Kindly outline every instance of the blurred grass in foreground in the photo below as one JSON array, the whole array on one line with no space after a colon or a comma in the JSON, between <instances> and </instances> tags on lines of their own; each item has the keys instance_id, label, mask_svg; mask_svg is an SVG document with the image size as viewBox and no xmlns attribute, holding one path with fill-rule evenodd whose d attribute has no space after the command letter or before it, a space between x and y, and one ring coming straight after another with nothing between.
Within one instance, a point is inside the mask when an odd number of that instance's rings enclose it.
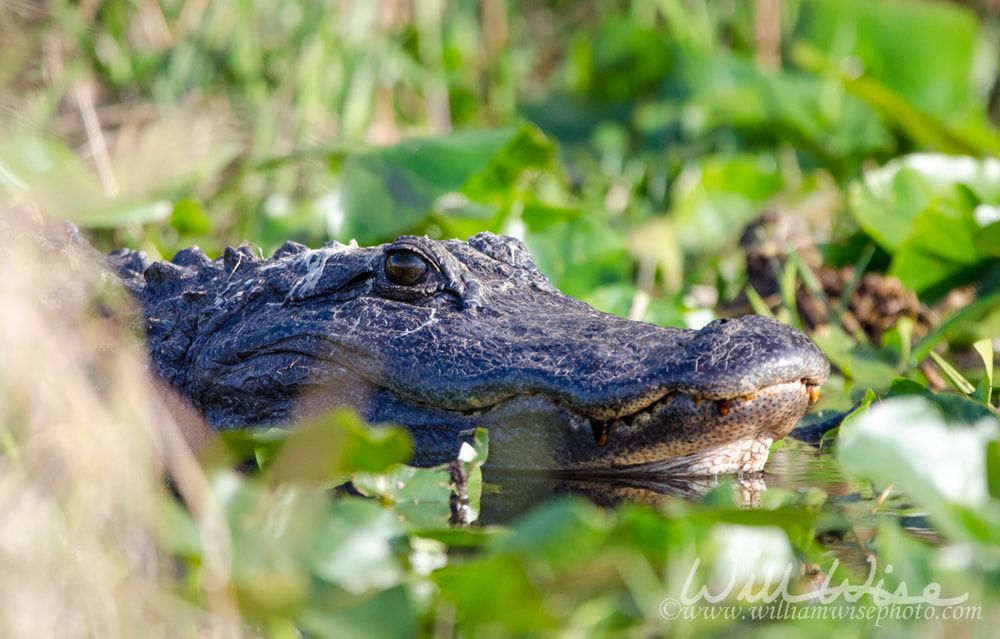
<instances>
[{"instance_id":1,"label":"blurred grass in foreground","mask_svg":"<svg viewBox=\"0 0 1000 639\"><path fill-rule=\"evenodd\" d=\"M147 376L142 347L127 324L100 314L97 301L120 313L128 304L100 275L87 255L38 247L38 228L6 215L0 219L5 241L0 253L0 404L4 407L0 425L0 501L5 507L0 533L0 635L7 637L242 637L234 602L226 588L228 570L225 535L205 535L205 544L215 548L201 576L205 607L191 605L169 587L177 580L176 564L163 543L172 534L164 515L172 499L163 480L167 466L197 508L208 531L214 514L204 501L204 478Z\"/></svg>"}]
</instances>

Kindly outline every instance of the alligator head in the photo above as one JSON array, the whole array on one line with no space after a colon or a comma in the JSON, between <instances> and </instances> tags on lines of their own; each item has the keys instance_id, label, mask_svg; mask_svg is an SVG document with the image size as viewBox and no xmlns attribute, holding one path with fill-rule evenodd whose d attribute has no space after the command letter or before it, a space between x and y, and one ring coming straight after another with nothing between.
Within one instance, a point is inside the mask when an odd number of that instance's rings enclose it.
<instances>
[{"instance_id":1,"label":"alligator head","mask_svg":"<svg viewBox=\"0 0 1000 639\"><path fill-rule=\"evenodd\" d=\"M197 248L182 250L169 262L149 263L143 254L121 249L108 259L143 307L153 368L220 429L256 424L286 424L342 404L353 407L368 421L405 424L414 437L416 465L453 460L459 446L478 427L490 428L490 465L516 468L702 474L761 470L772 441L785 436L800 419L830 372L827 359L804 334L773 319L756 316L714 321L699 331L650 325L605 314L556 290L538 270L524 245L516 239L481 232L466 243L404 236L389 244L368 248L331 243L315 251L290 241L265 261L246 244L213 261Z\"/></svg>"}]
</instances>

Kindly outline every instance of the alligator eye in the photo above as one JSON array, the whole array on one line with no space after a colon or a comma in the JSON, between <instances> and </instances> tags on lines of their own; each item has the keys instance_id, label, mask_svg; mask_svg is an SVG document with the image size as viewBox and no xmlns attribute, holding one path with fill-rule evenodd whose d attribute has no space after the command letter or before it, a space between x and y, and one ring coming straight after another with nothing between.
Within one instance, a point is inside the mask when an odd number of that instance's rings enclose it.
<instances>
[{"instance_id":1,"label":"alligator eye","mask_svg":"<svg viewBox=\"0 0 1000 639\"><path fill-rule=\"evenodd\" d=\"M409 286L419 283L429 269L427 261L417 253L408 251L401 251L388 254L385 263L385 270L387 278L392 282L398 285Z\"/></svg>"}]
</instances>

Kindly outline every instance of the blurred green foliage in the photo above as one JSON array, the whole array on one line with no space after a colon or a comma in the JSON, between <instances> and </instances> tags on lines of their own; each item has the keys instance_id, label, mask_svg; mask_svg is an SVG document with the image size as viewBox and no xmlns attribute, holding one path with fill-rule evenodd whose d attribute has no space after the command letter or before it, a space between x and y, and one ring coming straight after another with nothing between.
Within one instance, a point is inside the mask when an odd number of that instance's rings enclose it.
<instances>
[{"instance_id":1,"label":"blurred green foliage","mask_svg":"<svg viewBox=\"0 0 1000 639\"><path fill-rule=\"evenodd\" d=\"M740 547L752 573L769 553L831 572L840 555L816 539L867 530L880 562L896 566L886 586L938 583L995 616L1000 515L1000 452L992 399L992 362L943 372L961 396L931 395L921 362L941 344L988 346L1000 333L1000 134L997 129L998 17L956 3L853 0L659 0L647 2L535 0L316 2L221 2L189 0L54 1L0 6L0 192L6 203L31 203L47 215L74 220L105 250L124 244L166 257L193 243L218 254L224 246L251 239L268 253L286 240L382 242L404 232L461 238L486 229L522 237L554 285L605 310L657 322L698 326L743 290L756 303L738 241L745 226L770 208L807 222L825 264L891 275L929 304L969 290L973 301L946 310L931 332L915 340L912 323L893 326L876 344L833 323L814 335L838 370L825 392L829 409L863 405L844 425L843 462L872 483L858 492L863 509L825 491L768 491L761 510L743 510L724 485L695 505L671 501L659 511L633 505L606 512L583 501L553 501L506 526L448 527L454 485L445 471L403 467L408 443L400 430L367 430L343 413L297 431L231 435L228 452L202 461L232 539L232 578L242 616L258 633L273 637L555 635L816 634L935 634L931 625L853 621L665 619L662 602L682 591L695 558L702 562L693 587L723 579ZM170 501L166 540L187 576L171 586L199 605L211 564L193 517ZM817 278L794 250L781 276L782 314L795 323L795 276ZM929 544L903 531L898 512L927 516L949 544ZM469 508L478 511L485 441L467 457ZM326 490L348 476L369 499L329 497ZM230 453L264 468L251 478L228 471ZM892 514L869 513L871 502L893 483ZM958 621L948 629L989 634L989 622Z\"/></svg>"}]
</instances>

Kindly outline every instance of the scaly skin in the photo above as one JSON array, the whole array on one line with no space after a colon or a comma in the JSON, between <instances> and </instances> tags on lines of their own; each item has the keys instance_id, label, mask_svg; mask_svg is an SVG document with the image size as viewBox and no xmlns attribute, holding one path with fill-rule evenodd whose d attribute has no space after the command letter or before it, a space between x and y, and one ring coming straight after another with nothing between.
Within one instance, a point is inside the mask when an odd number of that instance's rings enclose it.
<instances>
[{"instance_id":1,"label":"scaly skin","mask_svg":"<svg viewBox=\"0 0 1000 639\"><path fill-rule=\"evenodd\" d=\"M269 260L258 258L247 244L211 261L197 247L179 252L171 262L149 263L143 254L121 249L107 259L142 306L153 368L220 429L295 422L342 404L354 407L368 422L400 422L414 434L416 465L448 462L477 426L490 428L490 466L514 468L584 470L591 472L705 474L760 471L772 441L785 436L799 420L829 374L828 360L804 334L773 319L755 316L713 322L700 331L656 326L603 313L552 288L519 240L482 232L465 243L404 236L389 244L366 248L331 243L315 251L289 241Z\"/></svg>"}]
</instances>

